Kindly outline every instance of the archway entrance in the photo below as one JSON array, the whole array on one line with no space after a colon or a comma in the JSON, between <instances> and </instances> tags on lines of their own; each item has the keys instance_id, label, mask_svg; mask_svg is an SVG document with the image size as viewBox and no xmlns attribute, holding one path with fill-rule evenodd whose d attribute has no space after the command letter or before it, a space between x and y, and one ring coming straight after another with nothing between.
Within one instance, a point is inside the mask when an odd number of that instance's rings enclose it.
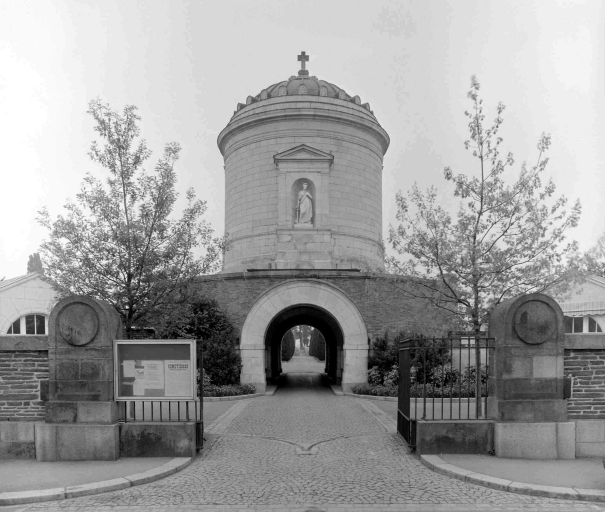
<instances>
[{"instance_id":1,"label":"archway entrance","mask_svg":"<svg viewBox=\"0 0 605 512\"><path fill-rule=\"evenodd\" d=\"M274 383L283 370L282 363L282 340L288 331L294 327L301 325L307 325L321 332L325 341L326 349L324 371L332 384L341 384L342 378L342 372L344 335L334 316L322 308L308 305L298 305L283 310L273 318L268 327L265 337L265 344L267 364L266 369L266 378L268 383Z\"/></svg>"},{"instance_id":2,"label":"archway entrance","mask_svg":"<svg viewBox=\"0 0 605 512\"><path fill-rule=\"evenodd\" d=\"M336 383L341 383L344 391L350 391L355 384L367 382L368 337L364 321L355 305L344 292L327 281L310 279L296 279L276 286L268 290L257 300L248 313L242 329L240 347L243 365L240 382L253 384L259 392L265 392L267 380L271 381L279 377L280 367L279 351L281 339L288 329L301 324L311 325L321 331L330 347L329 358L326 365L328 375Z\"/></svg>"}]
</instances>

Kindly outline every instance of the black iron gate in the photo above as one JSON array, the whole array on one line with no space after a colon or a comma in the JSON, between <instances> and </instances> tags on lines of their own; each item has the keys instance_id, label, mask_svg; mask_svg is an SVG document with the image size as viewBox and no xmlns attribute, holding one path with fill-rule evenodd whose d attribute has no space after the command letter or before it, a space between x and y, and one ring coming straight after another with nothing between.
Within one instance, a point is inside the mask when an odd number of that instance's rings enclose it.
<instances>
[{"instance_id":1,"label":"black iron gate","mask_svg":"<svg viewBox=\"0 0 605 512\"><path fill-rule=\"evenodd\" d=\"M486 419L489 389L489 366L493 345L493 338L482 338L476 341L473 337L459 337L457 338L409 338L399 342L399 375L397 429L412 450L416 447L417 420L463 420Z\"/></svg>"},{"instance_id":2,"label":"black iron gate","mask_svg":"<svg viewBox=\"0 0 605 512\"><path fill-rule=\"evenodd\" d=\"M411 418L410 411L410 380L410 350L413 340L407 339L400 342L399 347L399 372L398 395L397 430L404 439L410 448L414 449L416 446L416 420Z\"/></svg>"}]
</instances>

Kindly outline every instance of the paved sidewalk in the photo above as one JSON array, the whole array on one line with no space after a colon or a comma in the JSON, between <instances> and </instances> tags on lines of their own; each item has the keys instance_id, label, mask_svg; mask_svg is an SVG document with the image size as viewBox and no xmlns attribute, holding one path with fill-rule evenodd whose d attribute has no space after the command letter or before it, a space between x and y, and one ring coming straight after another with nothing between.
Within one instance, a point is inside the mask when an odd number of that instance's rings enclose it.
<instances>
[{"instance_id":1,"label":"paved sidewalk","mask_svg":"<svg viewBox=\"0 0 605 512\"><path fill-rule=\"evenodd\" d=\"M605 510L605 504L563 500L516 494L475 485L437 473L424 466L394 431L394 422L373 401L334 395L316 374L290 373L282 382L282 386L273 397L262 397L239 402L208 429L206 449L190 466L175 474L157 482L98 495L9 508L22 511L45 510L129 510L133 511L188 510L232 512L244 510L304 512L369 511L487 510L491 512L519 510L572 511Z\"/></svg>"},{"instance_id":2,"label":"paved sidewalk","mask_svg":"<svg viewBox=\"0 0 605 512\"><path fill-rule=\"evenodd\" d=\"M294 355L289 361L282 361L282 372L286 374L295 373L317 373L321 374L324 373L325 367L325 361L320 361L316 358L306 354Z\"/></svg>"}]
</instances>

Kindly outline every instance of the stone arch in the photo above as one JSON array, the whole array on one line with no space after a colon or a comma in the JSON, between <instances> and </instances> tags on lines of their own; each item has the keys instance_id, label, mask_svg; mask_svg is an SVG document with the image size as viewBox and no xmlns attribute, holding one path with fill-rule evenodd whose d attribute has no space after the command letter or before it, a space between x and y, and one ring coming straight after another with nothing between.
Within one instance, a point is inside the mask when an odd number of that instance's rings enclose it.
<instances>
[{"instance_id":1,"label":"stone arch","mask_svg":"<svg viewBox=\"0 0 605 512\"><path fill-rule=\"evenodd\" d=\"M312 279L296 279L278 285L266 291L254 304L250 310L242 327L240 347L242 358L241 382L255 385L257 392L265 392L267 380L266 376L270 361L270 350L265 343L268 330L272 322L280 315L293 308L306 306L308 310L328 313L338 325L342 333L342 350L338 363L342 370L342 389L349 392L355 384L367 382L368 335L365 323L358 309L350 298L341 290L328 282Z\"/></svg>"}]
</instances>

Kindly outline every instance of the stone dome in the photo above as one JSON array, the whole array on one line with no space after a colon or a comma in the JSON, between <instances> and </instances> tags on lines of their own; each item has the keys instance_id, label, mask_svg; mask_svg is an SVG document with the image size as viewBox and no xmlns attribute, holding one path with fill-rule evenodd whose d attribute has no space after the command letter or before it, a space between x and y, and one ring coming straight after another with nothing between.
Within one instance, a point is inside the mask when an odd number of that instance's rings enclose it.
<instances>
[{"instance_id":1,"label":"stone dome","mask_svg":"<svg viewBox=\"0 0 605 512\"><path fill-rule=\"evenodd\" d=\"M334 98L350 102L360 106L373 114L371 109L369 103L362 103L358 95L352 96L343 89L325 80L321 80L314 76L300 75L298 76L292 76L288 79L274 84L261 90L256 96L248 96L245 103L238 103L235 114L240 110L253 103L259 102L274 98L286 96L310 96Z\"/></svg>"}]
</instances>

